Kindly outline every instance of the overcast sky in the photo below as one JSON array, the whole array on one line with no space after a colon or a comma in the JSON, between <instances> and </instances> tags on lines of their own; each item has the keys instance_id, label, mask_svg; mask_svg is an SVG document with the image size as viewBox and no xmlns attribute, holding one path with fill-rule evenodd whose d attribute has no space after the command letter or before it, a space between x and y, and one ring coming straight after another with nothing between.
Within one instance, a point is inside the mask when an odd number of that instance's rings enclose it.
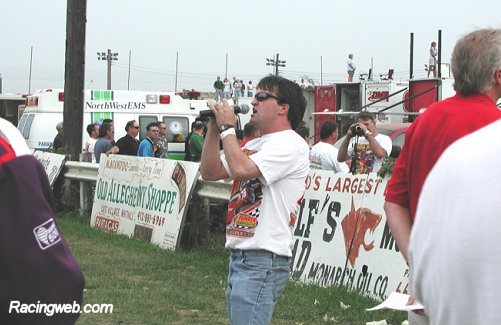
<instances>
[{"instance_id":1,"label":"overcast sky","mask_svg":"<svg viewBox=\"0 0 501 325\"><path fill-rule=\"evenodd\" d=\"M346 81L346 56L352 52L358 67L357 74L368 71L373 60L375 75L385 73L393 67L396 79L407 80L409 72L410 33L414 33L414 69L416 77L425 77L424 64L428 62L430 42L438 40L438 30L442 30L442 62L449 62L452 49L458 37L476 28L488 27L501 28L500 0L439 0L435 1L385 0L353 0L349 1L327 0L255 0L251 1L229 0L182 0L176 1L154 0L87 0L86 55L85 88L100 89L106 88L106 62L97 60L97 53L109 49L118 53L119 60L112 63L112 89L127 89L129 57L131 51L130 90L156 90L175 91L176 52L179 58L177 89L211 90L216 75L225 76L227 55L227 76L255 82L274 70L266 64L266 58L273 58L277 52L286 63L286 67L280 69L283 76L298 81L304 76L325 84ZM30 48L33 47L31 90L42 88L63 88L66 32L66 0L2 0L0 4L0 70L3 80L3 92L28 92L29 82Z\"/></svg>"}]
</instances>

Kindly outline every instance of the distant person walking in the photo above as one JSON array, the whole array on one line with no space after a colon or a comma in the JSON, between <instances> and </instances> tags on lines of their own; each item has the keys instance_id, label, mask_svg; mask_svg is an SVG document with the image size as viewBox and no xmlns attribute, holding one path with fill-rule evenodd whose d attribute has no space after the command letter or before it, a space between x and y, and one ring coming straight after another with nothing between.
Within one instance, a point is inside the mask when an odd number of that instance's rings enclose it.
<instances>
[{"instance_id":1,"label":"distant person walking","mask_svg":"<svg viewBox=\"0 0 501 325\"><path fill-rule=\"evenodd\" d=\"M437 45L436 42L432 42L431 45L429 52L430 53L428 70L427 77L431 76L430 75L430 72L433 72L433 78L436 78L436 68L438 51L436 45Z\"/></svg>"},{"instance_id":2,"label":"distant person walking","mask_svg":"<svg viewBox=\"0 0 501 325\"><path fill-rule=\"evenodd\" d=\"M216 101L220 101L223 97L223 91L225 87L224 83L220 80L220 76L217 76L217 80L215 81L213 86L215 90L215 99Z\"/></svg>"},{"instance_id":3,"label":"distant person walking","mask_svg":"<svg viewBox=\"0 0 501 325\"><path fill-rule=\"evenodd\" d=\"M348 81L349 82L353 82L353 77L355 73L356 68L356 64L354 60L353 59L353 55L351 52L348 57L347 63Z\"/></svg>"},{"instance_id":4,"label":"distant person walking","mask_svg":"<svg viewBox=\"0 0 501 325\"><path fill-rule=\"evenodd\" d=\"M57 150L58 149L63 147L64 145L64 140L63 136L64 132L63 126L63 122L59 122L56 126L57 134L54 139L53 142L53 149Z\"/></svg>"}]
</instances>

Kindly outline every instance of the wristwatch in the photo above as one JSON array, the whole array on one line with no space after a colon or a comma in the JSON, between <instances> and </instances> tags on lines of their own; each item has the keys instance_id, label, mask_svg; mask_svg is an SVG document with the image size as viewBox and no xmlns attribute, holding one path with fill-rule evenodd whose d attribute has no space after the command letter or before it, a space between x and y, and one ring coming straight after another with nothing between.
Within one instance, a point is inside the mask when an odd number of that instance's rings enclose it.
<instances>
[{"instance_id":1,"label":"wristwatch","mask_svg":"<svg viewBox=\"0 0 501 325\"><path fill-rule=\"evenodd\" d=\"M218 127L220 133L221 133L229 129L234 128L234 125L230 124L223 124Z\"/></svg>"}]
</instances>

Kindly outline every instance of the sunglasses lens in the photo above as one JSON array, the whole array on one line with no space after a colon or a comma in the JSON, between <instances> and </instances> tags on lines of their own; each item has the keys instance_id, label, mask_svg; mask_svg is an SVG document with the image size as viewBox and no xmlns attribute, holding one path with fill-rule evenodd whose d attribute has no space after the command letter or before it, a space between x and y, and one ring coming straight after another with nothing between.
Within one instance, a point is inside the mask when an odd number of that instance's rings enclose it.
<instances>
[{"instance_id":1,"label":"sunglasses lens","mask_svg":"<svg viewBox=\"0 0 501 325\"><path fill-rule=\"evenodd\" d=\"M261 93L257 93L255 97L257 101L264 101L271 97L272 97L272 96L266 93L262 92Z\"/></svg>"}]
</instances>

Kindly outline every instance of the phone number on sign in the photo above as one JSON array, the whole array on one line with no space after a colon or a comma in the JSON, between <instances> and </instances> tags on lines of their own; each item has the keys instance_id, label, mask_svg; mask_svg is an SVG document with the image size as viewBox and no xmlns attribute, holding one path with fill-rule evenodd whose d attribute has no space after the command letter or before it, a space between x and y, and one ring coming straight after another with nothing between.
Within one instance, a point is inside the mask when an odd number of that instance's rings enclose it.
<instances>
[{"instance_id":1,"label":"phone number on sign","mask_svg":"<svg viewBox=\"0 0 501 325\"><path fill-rule=\"evenodd\" d=\"M151 214L142 212L139 212L137 216L137 220L140 221L144 223L148 223L157 226L163 226L165 223L165 217L157 216L159 215L154 215L152 216Z\"/></svg>"}]
</instances>

